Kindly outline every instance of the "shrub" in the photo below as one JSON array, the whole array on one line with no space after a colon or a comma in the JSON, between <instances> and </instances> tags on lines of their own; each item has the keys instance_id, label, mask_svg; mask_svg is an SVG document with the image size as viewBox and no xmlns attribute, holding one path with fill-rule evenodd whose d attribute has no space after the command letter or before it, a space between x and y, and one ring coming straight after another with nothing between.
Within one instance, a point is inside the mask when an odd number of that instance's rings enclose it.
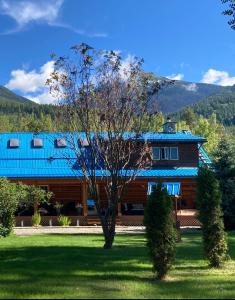
<instances>
[{"instance_id":1,"label":"shrub","mask_svg":"<svg viewBox=\"0 0 235 300\"><path fill-rule=\"evenodd\" d=\"M159 183L153 190L152 194L148 198L147 205L145 211L144 223L146 227L147 247L149 248L149 252L153 265L153 271L156 275L156 279L164 279L167 273L171 268L174 261L176 249L176 232L173 219L173 205L172 200L165 189L162 189L162 185Z\"/></svg>"},{"instance_id":2,"label":"shrub","mask_svg":"<svg viewBox=\"0 0 235 300\"><path fill-rule=\"evenodd\" d=\"M1 224L0 226L0 238L2 237L6 237L12 232L8 230L10 229L3 227Z\"/></svg>"},{"instance_id":3,"label":"shrub","mask_svg":"<svg viewBox=\"0 0 235 300\"><path fill-rule=\"evenodd\" d=\"M66 216L60 215L58 218L59 225L62 226L70 226L71 224L71 219L70 218Z\"/></svg>"},{"instance_id":4,"label":"shrub","mask_svg":"<svg viewBox=\"0 0 235 300\"><path fill-rule=\"evenodd\" d=\"M21 200L25 197L26 193L25 192L25 186L21 184L10 183L7 179L1 177L0 182L0 217L1 235L6 237L7 236L11 233L13 228L15 224L15 213Z\"/></svg>"},{"instance_id":5,"label":"shrub","mask_svg":"<svg viewBox=\"0 0 235 300\"><path fill-rule=\"evenodd\" d=\"M221 206L221 193L219 187L219 183L214 172L210 170L205 168L201 168L198 175L197 182L197 208L199 211L199 219L202 224L204 250L206 259L208 260L211 267L220 267L224 261L228 258L228 249L226 235L224 229L223 216Z\"/></svg>"},{"instance_id":6,"label":"shrub","mask_svg":"<svg viewBox=\"0 0 235 300\"><path fill-rule=\"evenodd\" d=\"M32 225L33 227L37 227L40 226L41 222L41 218L40 214L36 212L32 217Z\"/></svg>"}]
</instances>

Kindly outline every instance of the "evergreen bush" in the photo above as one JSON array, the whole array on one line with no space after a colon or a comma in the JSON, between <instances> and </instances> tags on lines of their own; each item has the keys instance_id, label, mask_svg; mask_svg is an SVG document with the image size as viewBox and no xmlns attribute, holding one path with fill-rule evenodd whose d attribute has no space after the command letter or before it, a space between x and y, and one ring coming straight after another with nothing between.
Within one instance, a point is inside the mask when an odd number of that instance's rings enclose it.
<instances>
[{"instance_id":1,"label":"evergreen bush","mask_svg":"<svg viewBox=\"0 0 235 300\"><path fill-rule=\"evenodd\" d=\"M171 268L174 261L176 249L176 231L173 218L173 205L172 200L165 189L163 189L160 183L155 188L154 186L153 191L148 198L147 205L145 211L144 223L146 227L147 246L149 250L149 254L153 264L153 271L155 274L157 279L163 280Z\"/></svg>"},{"instance_id":2,"label":"evergreen bush","mask_svg":"<svg viewBox=\"0 0 235 300\"><path fill-rule=\"evenodd\" d=\"M228 249L226 235L224 229L223 216L221 206L221 193L219 187L219 183L214 172L206 168L200 168L197 180L197 208L199 212L199 219L202 224L203 236L203 240L205 256L208 261L209 261L209 266L219 268L228 257Z\"/></svg>"}]
</instances>

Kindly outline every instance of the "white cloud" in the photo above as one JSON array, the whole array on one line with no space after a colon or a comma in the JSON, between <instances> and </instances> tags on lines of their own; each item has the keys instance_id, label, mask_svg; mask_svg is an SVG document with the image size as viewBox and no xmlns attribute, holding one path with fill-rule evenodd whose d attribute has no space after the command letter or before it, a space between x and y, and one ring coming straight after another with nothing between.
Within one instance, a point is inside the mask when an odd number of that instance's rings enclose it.
<instances>
[{"instance_id":1,"label":"white cloud","mask_svg":"<svg viewBox=\"0 0 235 300\"><path fill-rule=\"evenodd\" d=\"M16 23L17 27L6 31L1 34L10 34L15 33L21 31L26 28L29 23L41 23L46 24L50 26L59 27L72 31L77 34L86 36L91 37L107 37L107 33L91 32L86 32L85 30L76 28L59 20L59 17L64 0L4 0L0 0L0 14L5 15L13 19Z\"/></svg>"},{"instance_id":2,"label":"white cloud","mask_svg":"<svg viewBox=\"0 0 235 300\"><path fill-rule=\"evenodd\" d=\"M52 103L56 101L49 93L48 87L45 86L46 81L50 76L53 71L54 61L49 61L40 68L39 71L34 70L30 71L26 71L23 69L13 70L11 73L11 78L9 82L5 86L11 90L19 91L25 97L38 103L44 104L47 103Z\"/></svg>"},{"instance_id":3,"label":"white cloud","mask_svg":"<svg viewBox=\"0 0 235 300\"><path fill-rule=\"evenodd\" d=\"M172 80L182 80L184 78L184 74L180 73L176 74L174 74L167 76L166 77Z\"/></svg>"},{"instance_id":4,"label":"white cloud","mask_svg":"<svg viewBox=\"0 0 235 300\"><path fill-rule=\"evenodd\" d=\"M8 1L10 0L0 0L0 13L8 16L15 20L18 25L18 29L22 28L31 22L42 22L50 24L57 20L60 10L64 0L39 0L35 1L25 0L21 1L17 0Z\"/></svg>"},{"instance_id":5,"label":"white cloud","mask_svg":"<svg viewBox=\"0 0 235 300\"><path fill-rule=\"evenodd\" d=\"M45 92L35 96L33 95L28 94L24 95L24 97L35 102L39 104L55 104L57 102L54 97L50 94L48 90L46 91Z\"/></svg>"},{"instance_id":6,"label":"white cloud","mask_svg":"<svg viewBox=\"0 0 235 300\"><path fill-rule=\"evenodd\" d=\"M184 85L181 86L185 89L185 90L195 92L199 89L198 88L197 84L193 83L190 84Z\"/></svg>"},{"instance_id":7,"label":"white cloud","mask_svg":"<svg viewBox=\"0 0 235 300\"><path fill-rule=\"evenodd\" d=\"M201 81L202 83L215 84L223 86L231 86L235 84L235 77L232 76L231 77L229 73L225 71L221 71L210 68L204 75Z\"/></svg>"}]
</instances>

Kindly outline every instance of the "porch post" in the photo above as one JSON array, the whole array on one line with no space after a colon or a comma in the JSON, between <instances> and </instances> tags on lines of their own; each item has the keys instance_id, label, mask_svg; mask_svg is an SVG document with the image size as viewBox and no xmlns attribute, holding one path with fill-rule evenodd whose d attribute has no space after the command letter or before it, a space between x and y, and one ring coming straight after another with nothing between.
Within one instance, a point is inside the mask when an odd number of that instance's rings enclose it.
<instances>
[{"instance_id":1,"label":"porch post","mask_svg":"<svg viewBox=\"0 0 235 300\"><path fill-rule=\"evenodd\" d=\"M88 214L87 201L87 186L86 182L83 182L82 185L82 196L83 212L83 216L85 216L85 218Z\"/></svg>"},{"instance_id":2,"label":"porch post","mask_svg":"<svg viewBox=\"0 0 235 300\"><path fill-rule=\"evenodd\" d=\"M121 203L118 203L118 217L122 216L121 207Z\"/></svg>"}]
</instances>

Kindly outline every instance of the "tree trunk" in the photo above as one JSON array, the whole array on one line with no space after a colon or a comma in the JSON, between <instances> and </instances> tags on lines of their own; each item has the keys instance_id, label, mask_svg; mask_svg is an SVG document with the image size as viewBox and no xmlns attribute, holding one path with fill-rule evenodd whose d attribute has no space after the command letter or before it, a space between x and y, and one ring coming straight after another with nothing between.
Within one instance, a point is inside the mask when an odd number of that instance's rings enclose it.
<instances>
[{"instance_id":1,"label":"tree trunk","mask_svg":"<svg viewBox=\"0 0 235 300\"><path fill-rule=\"evenodd\" d=\"M116 217L117 213L116 212L116 208L112 209L111 209L109 213L107 215L103 216L102 215L100 216L103 232L105 240L104 249L110 249L112 248L116 232L115 233L116 225Z\"/></svg>"}]
</instances>

